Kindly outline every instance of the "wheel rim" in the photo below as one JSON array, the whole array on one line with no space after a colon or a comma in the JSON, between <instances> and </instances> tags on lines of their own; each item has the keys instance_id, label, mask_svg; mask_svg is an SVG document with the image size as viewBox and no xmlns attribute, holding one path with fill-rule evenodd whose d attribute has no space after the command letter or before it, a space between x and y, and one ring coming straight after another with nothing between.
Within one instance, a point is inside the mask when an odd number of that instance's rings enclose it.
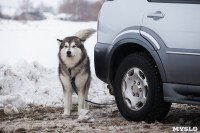
<instances>
[{"instance_id":1,"label":"wheel rim","mask_svg":"<svg viewBox=\"0 0 200 133\"><path fill-rule=\"evenodd\" d=\"M132 110L137 111L141 109L145 104L147 99L148 93L148 83L145 75L143 71L140 69L136 67L134 67L130 69L125 73L122 84L122 93L123 99L128 107Z\"/></svg>"}]
</instances>

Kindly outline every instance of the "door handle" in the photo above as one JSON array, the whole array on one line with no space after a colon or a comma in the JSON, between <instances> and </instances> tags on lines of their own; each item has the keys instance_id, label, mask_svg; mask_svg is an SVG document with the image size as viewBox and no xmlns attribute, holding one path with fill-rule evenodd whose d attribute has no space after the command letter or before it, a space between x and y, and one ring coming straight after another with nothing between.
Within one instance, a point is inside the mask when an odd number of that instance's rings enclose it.
<instances>
[{"instance_id":1,"label":"door handle","mask_svg":"<svg viewBox=\"0 0 200 133\"><path fill-rule=\"evenodd\" d=\"M149 18L153 18L155 20L162 18L164 18L164 14L160 11L155 11L157 12L152 12L148 13L147 17Z\"/></svg>"}]
</instances>

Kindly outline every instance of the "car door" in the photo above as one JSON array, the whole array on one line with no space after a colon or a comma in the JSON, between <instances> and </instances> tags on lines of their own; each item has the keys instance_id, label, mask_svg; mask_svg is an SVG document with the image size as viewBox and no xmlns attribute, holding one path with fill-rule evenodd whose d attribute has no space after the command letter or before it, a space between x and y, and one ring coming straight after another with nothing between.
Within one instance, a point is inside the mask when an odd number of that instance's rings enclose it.
<instances>
[{"instance_id":1,"label":"car door","mask_svg":"<svg viewBox=\"0 0 200 133\"><path fill-rule=\"evenodd\" d=\"M141 30L152 31L154 34L155 39L158 38L162 41L164 45L160 44L161 45L158 53L161 59L166 73L167 81L171 83L180 83L187 84L200 85L200 0L148 0L148 4L146 12L144 17L143 26Z\"/></svg>"}]
</instances>

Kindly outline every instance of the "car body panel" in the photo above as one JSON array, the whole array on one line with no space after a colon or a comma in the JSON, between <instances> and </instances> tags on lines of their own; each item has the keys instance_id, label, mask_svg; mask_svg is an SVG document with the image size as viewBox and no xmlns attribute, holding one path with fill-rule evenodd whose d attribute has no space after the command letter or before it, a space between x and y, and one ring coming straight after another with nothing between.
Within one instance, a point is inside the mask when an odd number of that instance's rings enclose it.
<instances>
[{"instance_id":1,"label":"car body panel","mask_svg":"<svg viewBox=\"0 0 200 133\"><path fill-rule=\"evenodd\" d=\"M200 39L200 4L182 3L149 2L146 0L115 0L106 2L105 3L101 10L99 17L98 41L95 48L95 68L97 77L110 85L111 83L112 67L112 62L115 57L115 51L120 50L120 48L127 44L134 45L136 44L146 49L152 56L157 65L162 79L163 85L164 100L170 102L184 103L191 104L196 104L200 105ZM158 18L151 17L155 12L158 13Z\"/></svg>"},{"instance_id":2,"label":"car body panel","mask_svg":"<svg viewBox=\"0 0 200 133\"><path fill-rule=\"evenodd\" d=\"M151 29L160 36L165 43L165 45L169 48L194 49L200 49L200 40L199 36L200 32L200 4L190 4L170 3L163 3L151 2L147 2L147 9L145 13L143 22L143 26ZM165 16L162 18L156 19L148 17L148 14L158 12L159 10Z\"/></svg>"},{"instance_id":3,"label":"car body panel","mask_svg":"<svg viewBox=\"0 0 200 133\"><path fill-rule=\"evenodd\" d=\"M108 1L103 4L100 15L99 14L98 42L103 43L112 44L112 43L114 39L119 33L120 32L128 27L135 26L141 26L144 13L145 13L145 5L147 4L145 0L117 0L113 1ZM119 17L119 14L123 16ZM139 19L134 19L137 18Z\"/></svg>"},{"instance_id":4,"label":"car body panel","mask_svg":"<svg viewBox=\"0 0 200 133\"><path fill-rule=\"evenodd\" d=\"M200 4L194 4L166 3L148 2L147 9L144 17L142 30L153 31L148 34L155 34L154 37L159 36L155 39L160 38L159 44L163 47L158 51L158 52L163 64L164 68L167 73L166 74L167 78L167 82L171 83L192 84L196 85L200 85L200 37L199 39L200 31L200 14ZM150 13L159 11L163 13L165 17L156 19L150 18L148 16L149 12ZM189 9L191 10L184 10Z\"/></svg>"}]
</instances>

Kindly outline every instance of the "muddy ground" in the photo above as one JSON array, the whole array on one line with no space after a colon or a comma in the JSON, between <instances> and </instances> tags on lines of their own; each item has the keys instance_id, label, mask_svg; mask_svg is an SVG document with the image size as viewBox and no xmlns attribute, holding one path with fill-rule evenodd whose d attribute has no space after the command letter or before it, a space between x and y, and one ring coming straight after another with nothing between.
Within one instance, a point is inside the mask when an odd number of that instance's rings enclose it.
<instances>
[{"instance_id":1,"label":"muddy ground","mask_svg":"<svg viewBox=\"0 0 200 133\"><path fill-rule=\"evenodd\" d=\"M124 119L120 114L117 109L116 105L110 106L95 106L91 105L90 108L95 114L93 122L80 122L76 119L78 118L77 113L77 107L75 104L73 107L72 116L68 118L60 117L63 112L63 108L59 107L52 107L32 106L30 105L28 109L21 111L21 113L14 115L5 115L2 108L0 111L0 133L9 132L83 132L87 133L94 132L146 132L173 132L172 129L173 126L178 126L197 127L200 133L200 106L196 106L180 104L173 104L170 111L165 119L161 122L156 122L152 124L148 124L144 122L130 122Z\"/></svg>"}]
</instances>

